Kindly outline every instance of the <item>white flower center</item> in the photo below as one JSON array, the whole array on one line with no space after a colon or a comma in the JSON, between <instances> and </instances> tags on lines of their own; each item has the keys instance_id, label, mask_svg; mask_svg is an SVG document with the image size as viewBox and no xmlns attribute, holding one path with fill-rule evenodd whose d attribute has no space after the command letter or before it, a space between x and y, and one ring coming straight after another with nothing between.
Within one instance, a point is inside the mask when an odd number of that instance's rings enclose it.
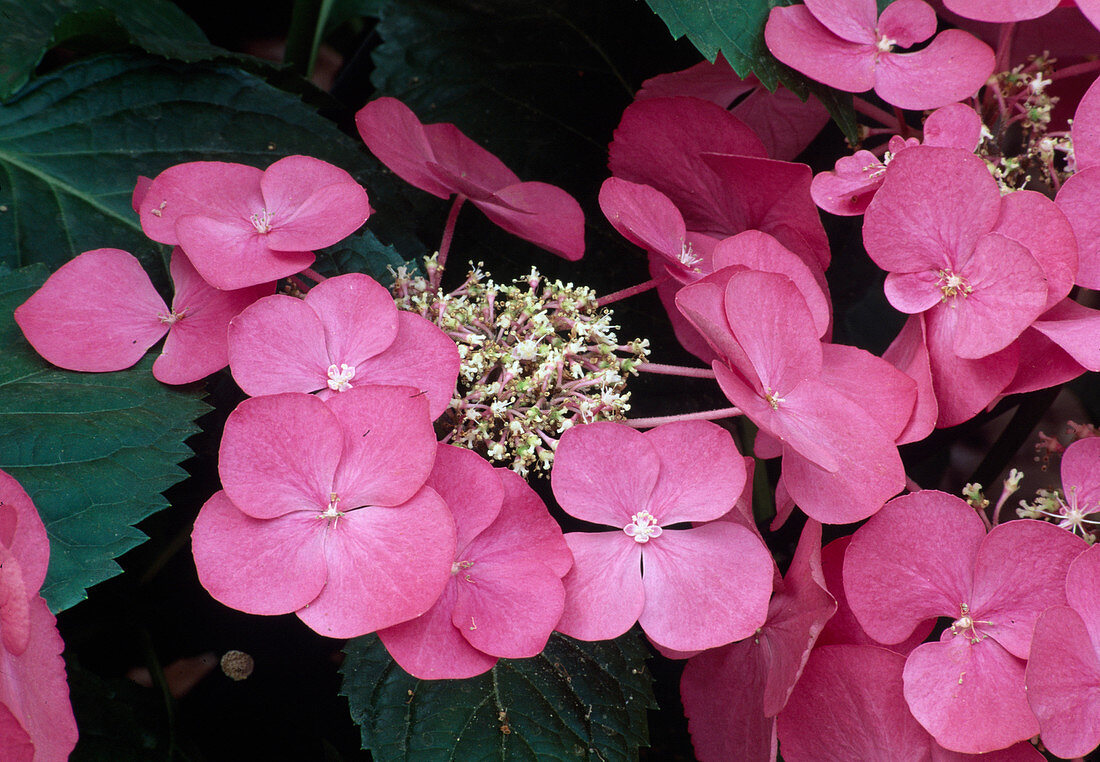
<instances>
[{"instance_id":1,"label":"white flower center","mask_svg":"<svg viewBox=\"0 0 1100 762\"><path fill-rule=\"evenodd\" d=\"M676 260L686 267L693 268L701 262L701 258L694 255L691 242L682 242L681 250Z\"/></svg>"},{"instance_id":2,"label":"white flower center","mask_svg":"<svg viewBox=\"0 0 1100 762\"><path fill-rule=\"evenodd\" d=\"M270 231L273 222L271 214L265 209L251 215L250 219L257 232L261 234L265 234Z\"/></svg>"},{"instance_id":3,"label":"white flower center","mask_svg":"<svg viewBox=\"0 0 1100 762\"><path fill-rule=\"evenodd\" d=\"M326 510L319 515L319 517L328 520L330 524L334 524L344 513L338 510L339 496L335 493L330 493L329 500L329 504Z\"/></svg>"},{"instance_id":4,"label":"white flower center","mask_svg":"<svg viewBox=\"0 0 1100 762\"><path fill-rule=\"evenodd\" d=\"M158 315L158 319L163 323L170 326L181 320L185 317L188 310L184 309L180 311L171 310L168 315Z\"/></svg>"},{"instance_id":5,"label":"white flower center","mask_svg":"<svg viewBox=\"0 0 1100 762\"><path fill-rule=\"evenodd\" d=\"M960 607L960 617L953 622L949 629L953 635L963 635L974 645L989 636L987 634L979 633L976 626L980 624L989 625L993 625L992 621L973 619L970 613L968 604L962 603Z\"/></svg>"},{"instance_id":6,"label":"white flower center","mask_svg":"<svg viewBox=\"0 0 1100 762\"><path fill-rule=\"evenodd\" d=\"M938 278L937 285L940 286L943 296L940 303L946 302L950 299L952 300L960 294L965 297L972 293L973 289L963 277L947 269L942 269L937 272Z\"/></svg>"},{"instance_id":7,"label":"white flower center","mask_svg":"<svg viewBox=\"0 0 1100 762\"><path fill-rule=\"evenodd\" d=\"M656 524L656 519L647 511L643 510L631 517L632 522L624 527L623 531L629 536L639 543L646 543L652 538L656 538L662 534L663 529Z\"/></svg>"},{"instance_id":8,"label":"white flower center","mask_svg":"<svg viewBox=\"0 0 1100 762\"><path fill-rule=\"evenodd\" d=\"M773 410L777 410L780 402L785 402L785 399L779 396L777 392L767 388L765 392L764 398Z\"/></svg>"},{"instance_id":9,"label":"white flower center","mask_svg":"<svg viewBox=\"0 0 1100 762\"><path fill-rule=\"evenodd\" d=\"M355 376L355 367L342 363L339 368L334 364L329 366L327 371L328 379L327 384L330 389L334 391L341 392L349 390L351 387L350 380Z\"/></svg>"},{"instance_id":10,"label":"white flower center","mask_svg":"<svg viewBox=\"0 0 1100 762\"><path fill-rule=\"evenodd\" d=\"M881 36L877 42L877 48L879 52L886 53L890 52L897 43L897 41L884 36Z\"/></svg>"}]
</instances>

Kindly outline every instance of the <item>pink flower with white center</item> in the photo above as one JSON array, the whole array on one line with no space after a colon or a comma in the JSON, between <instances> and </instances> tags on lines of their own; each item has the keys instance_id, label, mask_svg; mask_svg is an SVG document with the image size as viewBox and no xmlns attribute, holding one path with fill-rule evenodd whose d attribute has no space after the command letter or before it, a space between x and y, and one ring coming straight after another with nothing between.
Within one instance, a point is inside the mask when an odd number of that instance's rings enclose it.
<instances>
[{"instance_id":1,"label":"pink flower with white center","mask_svg":"<svg viewBox=\"0 0 1100 762\"><path fill-rule=\"evenodd\" d=\"M251 303L274 290L273 282L234 291L219 291L206 283L178 248L173 251L169 268L175 291L171 309L164 303L136 258L119 249L99 249L83 253L58 269L29 299L15 310L15 319L29 342L42 357L61 368L87 372L107 372L125 369L137 363L151 346L167 334L165 344L153 367L154 377L167 384L182 384L197 381L225 367L228 362L226 328L233 317Z\"/></svg>"},{"instance_id":2,"label":"pink flower with white center","mask_svg":"<svg viewBox=\"0 0 1100 762\"><path fill-rule=\"evenodd\" d=\"M1049 524L1032 520L1014 521L996 526L987 534L980 518L966 502L948 494L927 490L894 499L855 533L845 555L843 573L846 598L865 632L881 643L901 643L925 619L948 616L953 622L937 642L921 644L907 656L904 671L904 696L914 717L945 749L976 754L1005 748L1035 735L1040 727L1027 702L1023 674L1036 620L1047 607L1066 604L1065 577L1071 561L1089 546L1082 539Z\"/></svg>"},{"instance_id":3,"label":"pink flower with white center","mask_svg":"<svg viewBox=\"0 0 1100 762\"><path fill-rule=\"evenodd\" d=\"M64 644L57 630L55 619L39 592L47 571L50 548L45 528L30 498L16 480L0 470L0 748L4 759L14 762L60 762L67 759L76 744L78 731L71 707L62 653Z\"/></svg>"},{"instance_id":4,"label":"pink flower with white center","mask_svg":"<svg viewBox=\"0 0 1100 762\"><path fill-rule=\"evenodd\" d=\"M313 251L339 242L360 227L371 213L366 192L346 171L317 159L304 156L289 156L275 162L265 170L241 164L221 162L193 162L176 165L161 172L144 191L139 212L144 233L157 242L181 246L202 278L218 289L238 289L283 278L306 269L315 261Z\"/></svg>"},{"instance_id":5,"label":"pink flower with white center","mask_svg":"<svg viewBox=\"0 0 1100 762\"><path fill-rule=\"evenodd\" d=\"M765 621L772 584L772 559L755 533L730 521L712 522L734 506L745 480L744 464L727 431L706 421L670 423L643 433L619 423L601 422L568 428L558 444L550 481L561 508L576 518L616 528L614 532L572 533L564 535L574 558L574 567L564 579L566 600L558 631L581 640L601 640L619 637L637 621L654 644L677 651L692 651L719 646L748 636ZM709 523L689 529L669 529L670 525L696 521Z\"/></svg>"},{"instance_id":6,"label":"pink flower with white center","mask_svg":"<svg viewBox=\"0 0 1100 762\"><path fill-rule=\"evenodd\" d=\"M1070 563L1065 584L1068 605L1052 607L1043 612L1036 623L1025 678L1029 703L1038 718L1042 741L1052 753L1065 758L1085 757L1100 744L1100 584L1100 545L1094 545Z\"/></svg>"},{"instance_id":7,"label":"pink flower with white center","mask_svg":"<svg viewBox=\"0 0 1100 762\"><path fill-rule=\"evenodd\" d=\"M324 400L305 393L286 393L246 399L226 421L219 456L219 470L223 487L201 509L192 535L193 552L200 582L217 600L240 611L267 615L293 612L322 636L352 638L416 617L431 607L448 582L455 546L455 524L443 499L425 483L434 463L437 446L426 400L415 388L397 386L363 386Z\"/></svg>"},{"instance_id":8,"label":"pink flower with white center","mask_svg":"<svg viewBox=\"0 0 1100 762\"><path fill-rule=\"evenodd\" d=\"M1062 457L1061 470L1062 491L1051 499L1049 508L1038 507L1031 509L1054 522L1061 528L1080 535L1091 542L1095 542L1097 529L1100 525L1100 438L1090 437L1072 443L1065 451ZM1033 512L1029 517L1038 518Z\"/></svg>"},{"instance_id":9,"label":"pink flower with white center","mask_svg":"<svg viewBox=\"0 0 1100 762\"><path fill-rule=\"evenodd\" d=\"M893 53L895 46L908 48L933 36L937 23L934 9L922 0L895 0L878 16L875 0L809 0L803 5L773 7L764 30L765 41L772 54L782 62L813 79L840 90L857 93L872 89L887 103L905 109L933 109L973 96L993 72L994 54L987 44L957 29L941 32L922 50L906 54Z\"/></svg>"},{"instance_id":10,"label":"pink flower with white center","mask_svg":"<svg viewBox=\"0 0 1100 762\"><path fill-rule=\"evenodd\" d=\"M584 213L573 197L556 186L538 182L523 182L495 156L471 140L451 123L423 124L410 109L397 99L383 96L367 104L356 115L356 124L363 140L374 155L402 179L420 189L445 200L456 193L467 198L497 225L506 231L571 261L579 260L584 254Z\"/></svg>"},{"instance_id":11,"label":"pink flower with white center","mask_svg":"<svg viewBox=\"0 0 1100 762\"><path fill-rule=\"evenodd\" d=\"M561 580L572 565L572 558L559 527L535 492L517 474L505 469L494 469L487 461L469 450L441 444L427 484L441 495L454 515L458 540L450 577L444 592L428 612L412 620L381 630L378 634L390 654L404 670L421 679L464 678L484 673L500 658L525 658L540 654L561 615L565 596Z\"/></svg>"},{"instance_id":12,"label":"pink flower with white center","mask_svg":"<svg viewBox=\"0 0 1100 762\"><path fill-rule=\"evenodd\" d=\"M411 385L426 394L432 418L440 416L453 396L461 362L456 345L443 331L421 316L398 310L389 291L365 274L352 273L327 279L310 289L303 299L277 294L261 299L233 319L228 328L229 364L235 380L246 394L254 396L293 391L308 392L319 391L322 398L367 384Z\"/></svg>"}]
</instances>

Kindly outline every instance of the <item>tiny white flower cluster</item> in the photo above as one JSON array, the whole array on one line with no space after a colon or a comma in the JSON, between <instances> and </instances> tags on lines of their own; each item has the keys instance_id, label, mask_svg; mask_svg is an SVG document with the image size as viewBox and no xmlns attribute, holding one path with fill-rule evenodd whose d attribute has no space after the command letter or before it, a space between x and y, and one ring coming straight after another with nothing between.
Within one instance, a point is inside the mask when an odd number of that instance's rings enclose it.
<instances>
[{"instance_id":1,"label":"tiny white flower cluster","mask_svg":"<svg viewBox=\"0 0 1100 762\"><path fill-rule=\"evenodd\" d=\"M620 346L609 309L597 307L597 296L590 288L545 279L535 270L511 284L497 284L478 266L472 267L464 283L450 294L431 287L429 280L437 265L434 255L424 262L428 278L410 274L405 266L395 271L393 290L398 307L421 315L435 323L456 342L462 362L455 396L441 422L450 429L443 441L477 451L496 461L504 462L522 476L532 469L549 470L560 434L576 423L622 419L630 407L626 380L649 354L649 340L637 340Z\"/></svg>"},{"instance_id":2,"label":"tiny white flower cluster","mask_svg":"<svg viewBox=\"0 0 1100 762\"><path fill-rule=\"evenodd\" d=\"M1079 505L1075 489L1071 489L1068 502L1058 490L1039 489L1035 500L1030 503L1021 499L1016 514L1021 518L1026 518L1051 521L1060 527L1079 535L1092 545L1097 541L1097 528L1100 528L1100 505Z\"/></svg>"}]
</instances>

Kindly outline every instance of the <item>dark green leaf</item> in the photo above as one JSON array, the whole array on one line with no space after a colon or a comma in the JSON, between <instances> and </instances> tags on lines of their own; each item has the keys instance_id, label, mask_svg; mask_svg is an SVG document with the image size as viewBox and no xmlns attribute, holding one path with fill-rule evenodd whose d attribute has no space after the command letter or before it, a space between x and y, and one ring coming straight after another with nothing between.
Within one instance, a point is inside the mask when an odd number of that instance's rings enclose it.
<instances>
[{"instance_id":1,"label":"dark green leaf","mask_svg":"<svg viewBox=\"0 0 1100 762\"><path fill-rule=\"evenodd\" d=\"M353 272L364 273L386 285L391 285L393 278L388 268L395 269L406 263L394 247L383 244L367 229L326 250L318 252L318 260L314 268L319 273L328 277Z\"/></svg>"},{"instance_id":2,"label":"dark green leaf","mask_svg":"<svg viewBox=\"0 0 1100 762\"><path fill-rule=\"evenodd\" d=\"M208 409L196 389L167 387L152 378L152 352L134 368L116 373L77 373L57 369L42 360L22 337L11 313L37 289L49 272L38 264L0 276L0 346L5 347L0 365L0 467L17 479L31 496L45 524L50 540L50 566L41 592L55 613L81 602L87 588L122 571L113 559L147 539L133 525L168 505L160 493L188 475L178 465L192 454L184 441L199 429L193 422Z\"/></svg>"},{"instance_id":3,"label":"dark green leaf","mask_svg":"<svg viewBox=\"0 0 1100 762\"><path fill-rule=\"evenodd\" d=\"M288 154L308 154L345 168L368 188L376 213L369 224L387 240L409 242L416 217L399 197L404 190L378 164L358 141L344 135L295 97L272 87L258 77L225 64L198 63L186 67L157 59L114 56L83 60L34 81L0 111L0 262L15 266L41 261L54 268L85 250L103 247L121 248L138 256L158 284L165 282L166 251L144 237L129 201L138 175L154 176L169 166L186 161L211 160L238 162L263 167Z\"/></svg>"},{"instance_id":4,"label":"dark green leaf","mask_svg":"<svg viewBox=\"0 0 1100 762\"><path fill-rule=\"evenodd\" d=\"M106 43L129 42L154 54L183 61L197 61L222 55L226 51L210 44L201 30L182 10L166 0L0 0L0 27L5 31L0 37L0 100L6 99L24 85L48 49L71 38L99 36Z\"/></svg>"},{"instance_id":5,"label":"dark green leaf","mask_svg":"<svg viewBox=\"0 0 1100 762\"><path fill-rule=\"evenodd\" d=\"M424 762L439 760L487 761L496 760L636 760L638 748L648 744L646 710L655 706L645 659L648 651L636 631L616 640L592 643L577 641L554 633L542 655L527 660L501 660L489 673L466 680L417 681L394 664L378 638L372 634L347 643L342 694L348 697L353 720L361 727L363 746L380 762L401 760Z\"/></svg>"}]
</instances>

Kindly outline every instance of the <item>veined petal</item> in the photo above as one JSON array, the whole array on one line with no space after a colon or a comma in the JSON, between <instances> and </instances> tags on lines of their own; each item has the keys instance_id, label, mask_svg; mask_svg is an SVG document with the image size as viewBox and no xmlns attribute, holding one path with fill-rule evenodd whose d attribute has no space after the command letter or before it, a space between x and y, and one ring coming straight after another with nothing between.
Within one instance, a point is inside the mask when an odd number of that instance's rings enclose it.
<instances>
[{"instance_id":1,"label":"veined petal","mask_svg":"<svg viewBox=\"0 0 1100 762\"><path fill-rule=\"evenodd\" d=\"M641 570L641 545L620 531L611 532L583 533L567 533L565 539L575 560L574 566L563 579L566 596L564 610L556 629L566 635L582 640L605 640L621 636L637 621L646 603Z\"/></svg>"},{"instance_id":2,"label":"veined petal","mask_svg":"<svg viewBox=\"0 0 1100 762\"><path fill-rule=\"evenodd\" d=\"M915 52L903 54L887 53L880 55L875 73L875 91L884 101L900 108L916 110L938 108L973 96L986 83L994 68L994 53L990 47L975 37L961 30L949 29L938 34L927 47Z\"/></svg>"},{"instance_id":3,"label":"veined petal","mask_svg":"<svg viewBox=\"0 0 1100 762\"><path fill-rule=\"evenodd\" d=\"M412 111L400 101L391 97L382 97L369 102L356 115L356 124L360 135L371 152L384 164L402 179L416 187L440 198L449 198L454 191L439 181L427 167L427 163L436 159L423 125Z\"/></svg>"},{"instance_id":4,"label":"veined petal","mask_svg":"<svg viewBox=\"0 0 1100 762\"><path fill-rule=\"evenodd\" d=\"M493 222L506 231L571 261L579 260L584 254L584 218L582 209L575 199L561 188L541 182L524 182L507 186L496 191L491 198L485 200L471 199L473 203Z\"/></svg>"},{"instance_id":5,"label":"veined petal","mask_svg":"<svg viewBox=\"0 0 1100 762\"><path fill-rule=\"evenodd\" d=\"M389 291L371 277L361 273L350 273L325 280L311 288L303 301L315 311L324 329L324 337L330 363L345 363L355 368L364 361L381 353L393 343L398 331L398 310Z\"/></svg>"},{"instance_id":6,"label":"veined petal","mask_svg":"<svg viewBox=\"0 0 1100 762\"><path fill-rule=\"evenodd\" d=\"M227 290L238 289L273 281L295 274L312 265L316 258L312 251L275 251L268 244L266 236L257 232L248 218L218 218L196 214L182 215L176 222L177 238L192 264L207 282L216 288Z\"/></svg>"},{"instance_id":7,"label":"veined petal","mask_svg":"<svg viewBox=\"0 0 1100 762\"><path fill-rule=\"evenodd\" d=\"M327 386L327 368L332 364L325 342L324 328L317 314L303 300L282 294L273 294L257 301L232 319L228 324L227 337L228 360L234 379L246 394L256 396L288 392L312 392Z\"/></svg>"},{"instance_id":8,"label":"veined petal","mask_svg":"<svg viewBox=\"0 0 1100 762\"><path fill-rule=\"evenodd\" d=\"M143 231L153 240L170 245L181 243L176 225L179 218L186 215L219 216L238 219L247 224L251 214L264 207L259 183L264 172L257 168L241 164L222 162L188 162L170 167L159 174L146 188L140 204L139 212Z\"/></svg>"},{"instance_id":9,"label":"veined petal","mask_svg":"<svg viewBox=\"0 0 1100 762\"><path fill-rule=\"evenodd\" d=\"M937 20L934 9L927 3L922 0L896 0L883 10L878 20L877 29L879 35L904 48L908 48L931 37L936 32Z\"/></svg>"},{"instance_id":10,"label":"veined petal","mask_svg":"<svg viewBox=\"0 0 1100 762\"><path fill-rule=\"evenodd\" d=\"M835 35L849 42L871 44L876 43L876 30L878 11L873 0L807 0L806 7L817 21Z\"/></svg>"},{"instance_id":11,"label":"veined petal","mask_svg":"<svg viewBox=\"0 0 1100 762\"><path fill-rule=\"evenodd\" d=\"M873 40L855 42L838 37L817 19L807 6L773 7L765 27L765 41L770 52L782 62L813 79L846 92L858 93L871 89L875 83L874 65L876 48Z\"/></svg>"},{"instance_id":12,"label":"veined petal","mask_svg":"<svg viewBox=\"0 0 1100 762\"><path fill-rule=\"evenodd\" d=\"M334 244L348 236L364 223L371 211L366 192L346 171L321 160L306 156L289 156L274 162L264 173L260 181L266 211L272 220L271 230L266 234L268 247L278 251L310 251Z\"/></svg>"},{"instance_id":13,"label":"veined petal","mask_svg":"<svg viewBox=\"0 0 1100 762\"><path fill-rule=\"evenodd\" d=\"M718 518L734 506L746 480L744 462L728 431L717 425L706 421L684 421L665 424L642 434L657 453L660 460L660 474L647 503L649 511L661 525L690 521L707 521Z\"/></svg>"},{"instance_id":14,"label":"veined petal","mask_svg":"<svg viewBox=\"0 0 1100 762\"><path fill-rule=\"evenodd\" d=\"M610 177L602 184L599 195L599 204L607 219L618 232L630 242L649 251L657 252L678 263L685 247L687 232L682 215L669 198L659 191L647 185L632 182L616 177Z\"/></svg>"}]
</instances>

